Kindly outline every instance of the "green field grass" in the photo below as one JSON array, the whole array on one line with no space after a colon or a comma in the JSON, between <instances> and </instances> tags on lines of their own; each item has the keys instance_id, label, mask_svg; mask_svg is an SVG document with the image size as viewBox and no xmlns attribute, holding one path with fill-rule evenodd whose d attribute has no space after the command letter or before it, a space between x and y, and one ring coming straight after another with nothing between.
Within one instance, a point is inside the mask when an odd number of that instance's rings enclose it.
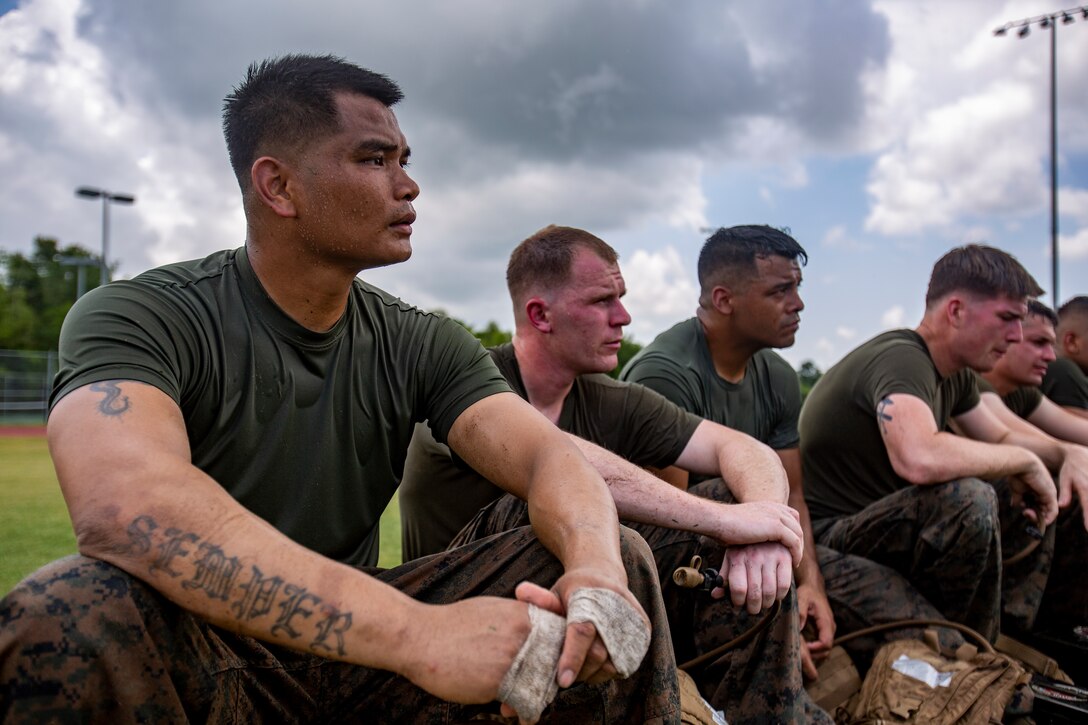
<instances>
[{"instance_id":1,"label":"green field grass","mask_svg":"<svg viewBox=\"0 0 1088 725\"><path fill-rule=\"evenodd\" d=\"M7 592L26 575L45 563L76 551L75 540L44 437L0 437L0 594ZM380 566L391 567L400 563L400 534L399 509L395 497L382 516L380 527Z\"/></svg>"}]
</instances>

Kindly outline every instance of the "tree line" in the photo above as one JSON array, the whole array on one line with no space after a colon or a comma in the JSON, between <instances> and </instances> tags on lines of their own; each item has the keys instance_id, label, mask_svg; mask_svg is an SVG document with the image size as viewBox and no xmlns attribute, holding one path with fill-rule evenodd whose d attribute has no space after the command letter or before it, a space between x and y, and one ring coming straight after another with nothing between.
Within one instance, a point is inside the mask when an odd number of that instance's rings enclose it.
<instances>
[{"instance_id":1,"label":"tree line","mask_svg":"<svg viewBox=\"0 0 1088 725\"><path fill-rule=\"evenodd\" d=\"M63 319L76 299L81 274L86 290L100 285L99 258L77 244L60 246L55 239L40 236L34 239L33 250L29 256L19 253L0 253L0 349L44 351L56 350Z\"/></svg>"},{"instance_id":2,"label":"tree line","mask_svg":"<svg viewBox=\"0 0 1088 725\"><path fill-rule=\"evenodd\" d=\"M60 247L56 239L40 236L34 239L33 251L27 256L21 253L0 253L0 349L35 351L56 351L62 321L81 290L88 290L100 285L99 256L75 244ZM455 319L488 347L511 341L512 333L501 329L493 320L478 330L464 321ZM807 394L822 373L812 361L804 361L798 371L803 396ZM614 376L643 346L626 336L620 345L618 367L610 374ZM80 274L84 277L80 286Z\"/></svg>"}]
</instances>

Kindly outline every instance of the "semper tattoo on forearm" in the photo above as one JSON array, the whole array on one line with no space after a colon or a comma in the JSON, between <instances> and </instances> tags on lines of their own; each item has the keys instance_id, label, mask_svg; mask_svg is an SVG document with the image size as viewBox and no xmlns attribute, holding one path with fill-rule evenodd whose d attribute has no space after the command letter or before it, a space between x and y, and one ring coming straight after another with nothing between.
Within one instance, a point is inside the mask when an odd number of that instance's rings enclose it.
<instances>
[{"instance_id":1,"label":"semper tattoo on forearm","mask_svg":"<svg viewBox=\"0 0 1088 725\"><path fill-rule=\"evenodd\" d=\"M123 394L117 382L113 381L107 381L96 383L89 386L92 391L105 393L103 400L98 405L99 412L108 416L118 416L126 412L130 409L130 405L129 398Z\"/></svg>"},{"instance_id":2,"label":"semper tattoo on forearm","mask_svg":"<svg viewBox=\"0 0 1088 725\"><path fill-rule=\"evenodd\" d=\"M877 417L883 434L887 435L887 430L886 423L894 419L886 410L895 404L887 397L880 401L877 407Z\"/></svg>"},{"instance_id":3,"label":"semper tattoo on forearm","mask_svg":"<svg viewBox=\"0 0 1088 725\"><path fill-rule=\"evenodd\" d=\"M303 587L288 583L280 577L267 575L257 566L251 564L246 572L238 557L229 556L216 544L201 540L197 534L171 527L163 530L152 516L140 515L128 525L129 553L139 556L153 555L148 572L154 575L164 574L175 579L186 576L178 567L188 563L193 572L180 583L183 589L203 592L208 598L228 603L230 612L239 620L263 625L270 634L298 639L304 635L295 626L302 620L312 620L317 633L307 645L315 654L346 655L344 634L352 625L352 613L340 611Z\"/></svg>"}]
</instances>

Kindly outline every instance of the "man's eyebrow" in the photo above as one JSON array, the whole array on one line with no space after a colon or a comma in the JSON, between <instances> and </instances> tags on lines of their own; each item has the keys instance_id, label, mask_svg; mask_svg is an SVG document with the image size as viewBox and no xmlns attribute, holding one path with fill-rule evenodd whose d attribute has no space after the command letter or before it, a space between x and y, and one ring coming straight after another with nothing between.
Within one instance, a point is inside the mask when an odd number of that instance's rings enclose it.
<instances>
[{"instance_id":1,"label":"man's eyebrow","mask_svg":"<svg viewBox=\"0 0 1088 725\"><path fill-rule=\"evenodd\" d=\"M387 153L394 152L400 149L400 145L381 139L367 139L358 143L355 148L356 153ZM405 146L405 156L411 152Z\"/></svg>"}]
</instances>

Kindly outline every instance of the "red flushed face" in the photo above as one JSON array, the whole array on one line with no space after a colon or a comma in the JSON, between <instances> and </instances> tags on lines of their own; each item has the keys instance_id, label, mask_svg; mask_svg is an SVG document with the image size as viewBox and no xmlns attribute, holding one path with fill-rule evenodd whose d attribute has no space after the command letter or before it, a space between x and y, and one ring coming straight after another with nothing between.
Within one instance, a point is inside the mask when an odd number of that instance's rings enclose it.
<instances>
[{"instance_id":1,"label":"red flushed face","mask_svg":"<svg viewBox=\"0 0 1088 725\"><path fill-rule=\"evenodd\" d=\"M624 280L617 264L607 262L589 249L579 248L575 253L567 284L549 294L549 313L552 323L552 332L549 344L553 354L573 375L612 371L618 364L618 354L623 336L623 328L632 321L621 300L626 293Z\"/></svg>"},{"instance_id":2,"label":"red flushed face","mask_svg":"<svg viewBox=\"0 0 1088 725\"><path fill-rule=\"evenodd\" d=\"M1015 300L1004 296L996 298L973 298L965 295L962 302L962 313L955 345L955 350L965 366L980 372L991 371L1010 346L1023 340L1022 321L1026 314L1027 306L1024 300Z\"/></svg>"},{"instance_id":3,"label":"red flushed face","mask_svg":"<svg viewBox=\"0 0 1088 725\"><path fill-rule=\"evenodd\" d=\"M410 241L415 214L412 203L419 193L419 187L405 171L410 151L392 110L377 100L357 94L341 93L336 98L340 121L340 131L309 146L300 154L295 182L298 234L309 253L324 263L350 265L359 270L407 261L412 251Z\"/></svg>"}]
</instances>

